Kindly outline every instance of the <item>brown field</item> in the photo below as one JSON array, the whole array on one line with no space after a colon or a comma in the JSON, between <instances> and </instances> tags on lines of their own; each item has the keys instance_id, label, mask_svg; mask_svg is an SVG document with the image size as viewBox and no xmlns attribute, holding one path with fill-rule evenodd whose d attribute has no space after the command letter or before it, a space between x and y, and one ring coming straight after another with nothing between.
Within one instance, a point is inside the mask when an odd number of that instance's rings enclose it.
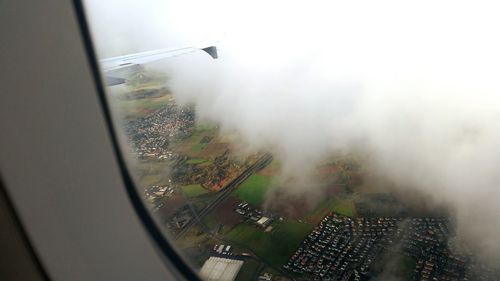
<instances>
[{"instance_id":1,"label":"brown field","mask_svg":"<svg viewBox=\"0 0 500 281\"><path fill-rule=\"evenodd\" d=\"M210 186L209 189L210 191L215 192L219 191L225 187L233 178L231 177L226 177L217 184L213 186Z\"/></svg>"},{"instance_id":2,"label":"brown field","mask_svg":"<svg viewBox=\"0 0 500 281\"><path fill-rule=\"evenodd\" d=\"M169 198L164 199L165 204L162 208L158 210L158 215L161 217L168 217L174 214L181 206L185 204L185 201L181 194L177 192L173 192L175 193Z\"/></svg>"},{"instance_id":3,"label":"brown field","mask_svg":"<svg viewBox=\"0 0 500 281\"><path fill-rule=\"evenodd\" d=\"M285 192L279 191L273 194L273 199L268 201L268 206L269 210L276 212L290 219L301 220L306 220L314 223L318 222L331 211L331 206L325 204L325 200L342 197L344 193L344 185L333 184L326 186L316 186L322 189L321 195L323 199L319 202L312 202L305 197L299 195L295 196L291 196Z\"/></svg>"},{"instance_id":4,"label":"brown field","mask_svg":"<svg viewBox=\"0 0 500 281\"><path fill-rule=\"evenodd\" d=\"M296 196L292 196L283 191L278 191L273 194L273 199L268 201L268 210L278 213L287 218L292 219L300 219L311 209L310 205L304 197Z\"/></svg>"},{"instance_id":5,"label":"brown field","mask_svg":"<svg viewBox=\"0 0 500 281\"><path fill-rule=\"evenodd\" d=\"M227 150L229 149L229 144L227 143L210 143L203 149L205 150L200 151L202 155L204 155L217 156L222 154Z\"/></svg>"},{"instance_id":6,"label":"brown field","mask_svg":"<svg viewBox=\"0 0 500 281\"><path fill-rule=\"evenodd\" d=\"M244 220L244 217L238 214L234 211L240 202L242 202L233 197L229 197L226 201L221 204L215 211L215 217L218 222L228 228L231 228L240 223Z\"/></svg>"},{"instance_id":7,"label":"brown field","mask_svg":"<svg viewBox=\"0 0 500 281\"><path fill-rule=\"evenodd\" d=\"M221 155L229 149L230 145L226 143L209 143L202 149L198 151L192 149L193 144L190 142L185 142L179 147L179 151L183 154L187 155L192 158L212 159L217 157Z\"/></svg>"}]
</instances>

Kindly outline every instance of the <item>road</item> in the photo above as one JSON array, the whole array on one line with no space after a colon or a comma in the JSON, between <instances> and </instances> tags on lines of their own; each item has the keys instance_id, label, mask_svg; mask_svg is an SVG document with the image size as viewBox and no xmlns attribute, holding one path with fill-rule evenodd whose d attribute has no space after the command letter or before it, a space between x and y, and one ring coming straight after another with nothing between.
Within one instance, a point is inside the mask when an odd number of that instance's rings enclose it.
<instances>
[{"instance_id":1,"label":"road","mask_svg":"<svg viewBox=\"0 0 500 281\"><path fill-rule=\"evenodd\" d=\"M180 238L193 226L200 222L203 217L209 213L214 209L221 203L230 196L233 191L249 177L256 172L262 169L270 163L273 159L271 154L266 153L258 160L241 174L227 185L224 189L220 191L217 197L210 203L206 205L203 209L198 212L195 216L175 237L176 240Z\"/></svg>"}]
</instances>

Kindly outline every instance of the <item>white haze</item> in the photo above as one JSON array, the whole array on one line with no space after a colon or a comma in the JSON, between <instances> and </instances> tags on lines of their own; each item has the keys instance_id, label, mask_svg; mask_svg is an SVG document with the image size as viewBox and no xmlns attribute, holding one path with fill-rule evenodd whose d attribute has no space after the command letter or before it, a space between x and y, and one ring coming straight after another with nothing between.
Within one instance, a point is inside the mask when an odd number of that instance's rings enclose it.
<instances>
[{"instance_id":1,"label":"white haze","mask_svg":"<svg viewBox=\"0 0 500 281\"><path fill-rule=\"evenodd\" d=\"M91 0L88 4L99 52L103 57L210 39L218 39L221 58L215 61L202 54L174 58L168 62L166 68L171 78L170 85L180 101L194 103L200 117L218 121L224 129L239 131L251 147L271 149L285 164L285 172L295 175L311 169L321 158L334 152L362 151L369 154L375 171L403 188L415 188L431 196L436 203L449 204L456 210L460 234L474 242L474 247L486 257L500 257L500 172L500 45L498 33L500 9L495 2L475 1L250 1L103 1Z\"/></svg>"}]
</instances>

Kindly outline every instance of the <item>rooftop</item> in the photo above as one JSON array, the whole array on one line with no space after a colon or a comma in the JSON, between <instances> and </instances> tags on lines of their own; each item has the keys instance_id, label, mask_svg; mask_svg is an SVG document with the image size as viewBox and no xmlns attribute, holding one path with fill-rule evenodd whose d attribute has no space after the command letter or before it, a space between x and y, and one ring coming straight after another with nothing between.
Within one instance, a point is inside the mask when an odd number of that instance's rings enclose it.
<instances>
[{"instance_id":1,"label":"rooftop","mask_svg":"<svg viewBox=\"0 0 500 281\"><path fill-rule=\"evenodd\" d=\"M231 259L218 257L210 257L204 264L201 269L200 273L200 277L204 280L209 281L233 281L236 277L244 262L240 260Z\"/></svg>"}]
</instances>

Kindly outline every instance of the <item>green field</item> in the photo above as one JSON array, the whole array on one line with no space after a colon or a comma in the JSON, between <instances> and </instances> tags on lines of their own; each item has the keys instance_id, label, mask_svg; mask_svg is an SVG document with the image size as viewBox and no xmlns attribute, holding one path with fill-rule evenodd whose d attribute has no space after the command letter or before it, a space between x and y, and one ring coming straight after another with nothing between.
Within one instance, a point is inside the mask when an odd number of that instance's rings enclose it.
<instances>
[{"instance_id":1,"label":"green field","mask_svg":"<svg viewBox=\"0 0 500 281\"><path fill-rule=\"evenodd\" d=\"M310 221L314 223L318 222L325 216L330 212L334 212L345 216L352 217L354 216L354 205L351 199L343 198L332 198L327 200L326 200L321 204L313 210L311 212L307 213L306 218Z\"/></svg>"},{"instance_id":2,"label":"green field","mask_svg":"<svg viewBox=\"0 0 500 281\"><path fill-rule=\"evenodd\" d=\"M198 184L193 184L191 185L181 186L182 189L188 197L195 197L208 193L209 191Z\"/></svg>"},{"instance_id":3,"label":"green field","mask_svg":"<svg viewBox=\"0 0 500 281\"><path fill-rule=\"evenodd\" d=\"M272 232L265 232L253 224L247 223L243 223L237 226L226 235L226 239L237 245L244 245L263 258L273 266L279 268L285 264L306 236L309 234L313 227L312 225L295 221L285 221L280 223L275 223L271 226L275 227Z\"/></svg>"},{"instance_id":4,"label":"green field","mask_svg":"<svg viewBox=\"0 0 500 281\"><path fill-rule=\"evenodd\" d=\"M198 159L194 161L201 161L201 159L205 160L211 157L214 158L219 155L213 155L209 150L208 152L204 151L208 144L213 142L212 139L215 139L218 133L216 127L212 125L202 124L196 124L196 125L191 135L187 138L179 142L174 145L174 150L181 151L193 159ZM202 141L204 137L209 137L211 141L204 143ZM203 162L194 163L190 163L191 158L187 163L194 164L202 163Z\"/></svg>"},{"instance_id":5,"label":"green field","mask_svg":"<svg viewBox=\"0 0 500 281\"><path fill-rule=\"evenodd\" d=\"M210 133L217 129L217 125L210 123L197 123L197 125L195 131L198 132L209 131Z\"/></svg>"},{"instance_id":6,"label":"green field","mask_svg":"<svg viewBox=\"0 0 500 281\"><path fill-rule=\"evenodd\" d=\"M120 99L119 96L124 94L122 93L114 95L112 106L117 112L121 118L125 119L130 118L139 118L144 116L168 104L175 103L172 95L168 94L158 97L139 99Z\"/></svg>"},{"instance_id":7,"label":"green field","mask_svg":"<svg viewBox=\"0 0 500 281\"><path fill-rule=\"evenodd\" d=\"M212 212L207 215L202 219L202 223L215 233L221 235L227 234L231 229L231 228L221 223L221 222L215 213Z\"/></svg>"},{"instance_id":8,"label":"green field","mask_svg":"<svg viewBox=\"0 0 500 281\"><path fill-rule=\"evenodd\" d=\"M271 187L273 177L258 175L253 175L247 179L233 194L233 195L237 197L241 200L245 201L255 207L259 207L263 203L265 196L267 192Z\"/></svg>"},{"instance_id":9,"label":"green field","mask_svg":"<svg viewBox=\"0 0 500 281\"><path fill-rule=\"evenodd\" d=\"M202 220L203 224L205 225L212 230L215 230L219 225L218 221L214 213L212 212L205 216Z\"/></svg>"},{"instance_id":10,"label":"green field","mask_svg":"<svg viewBox=\"0 0 500 281\"><path fill-rule=\"evenodd\" d=\"M191 146L191 151L196 152L202 151L206 146L208 144L202 143L197 143Z\"/></svg>"},{"instance_id":11,"label":"green field","mask_svg":"<svg viewBox=\"0 0 500 281\"><path fill-rule=\"evenodd\" d=\"M259 263L254 260L249 259L245 260L243 265L240 271L237 276L236 280L241 281L254 281L253 277L259 266Z\"/></svg>"}]
</instances>

